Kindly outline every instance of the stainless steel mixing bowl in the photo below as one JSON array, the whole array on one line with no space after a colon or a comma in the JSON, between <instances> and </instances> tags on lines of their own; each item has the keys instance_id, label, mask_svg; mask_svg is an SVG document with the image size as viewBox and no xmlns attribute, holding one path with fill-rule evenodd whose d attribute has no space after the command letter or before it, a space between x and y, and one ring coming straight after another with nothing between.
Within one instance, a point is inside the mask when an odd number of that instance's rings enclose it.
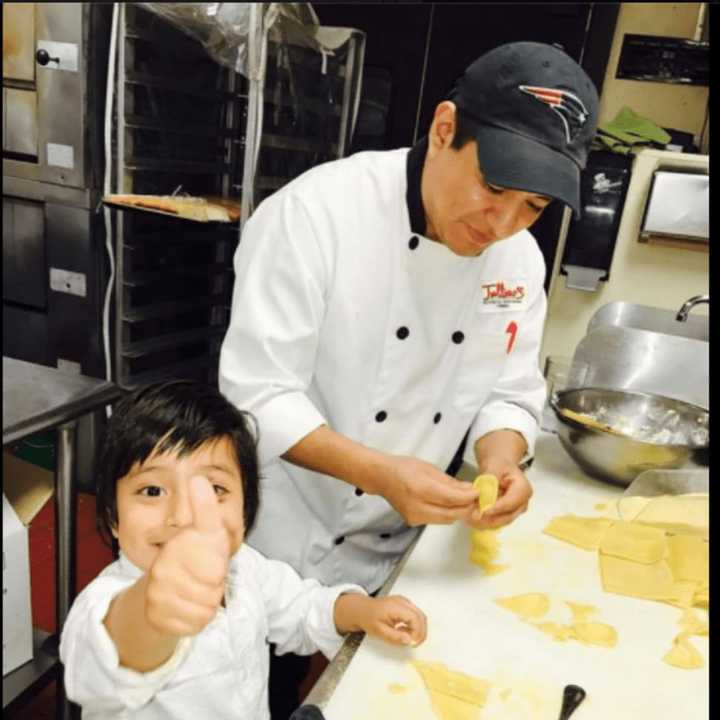
<instances>
[{"instance_id":1,"label":"stainless steel mixing bowl","mask_svg":"<svg viewBox=\"0 0 720 720\"><path fill-rule=\"evenodd\" d=\"M590 475L626 487L644 470L660 468L677 468L694 461L703 465L709 440L709 412L697 406L661 396L637 392L595 388L581 388L557 392L550 401L558 421L558 433L561 444L582 469ZM563 409L593 418L590 425L563 414Z\"/></svg>"}]
</instances>

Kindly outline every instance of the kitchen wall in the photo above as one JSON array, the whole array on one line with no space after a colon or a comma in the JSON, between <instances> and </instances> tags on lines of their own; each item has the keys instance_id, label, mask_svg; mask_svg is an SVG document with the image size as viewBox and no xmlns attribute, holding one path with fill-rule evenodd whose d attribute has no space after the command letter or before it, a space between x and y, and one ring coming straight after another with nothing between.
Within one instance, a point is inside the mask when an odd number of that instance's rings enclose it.
<instances>
[{"instance_id":1,"label":"kitchen wall","mask_svg":"<svg viewBox=\"0 0 720 720\"><path fill-rule=\"evenodd\" d=\"M564 276L558 275L569 217L566 212L560 235L548 297L548 313L541 353L541 368L548 355L571 356L585 333L589 320L598 309L609 302L621 300L676 310L690 296L709 292L709 256L706 252L638 243L639 233L652 175L660 164L664 167L684 167L707 171L709 157L644 149L634 160L631 178L608 282L601 282L596 292L567 289ZM703 130L709 88L623 80L614 78L624 33L649 34L694 38L700 3L622 3L600 103L600 123L611 120L623 105L628 105L636 112L652 119L659 125L699 135ZM707 313L707 305L701 305L692 312Z\"/></svg>"}]
</instances>

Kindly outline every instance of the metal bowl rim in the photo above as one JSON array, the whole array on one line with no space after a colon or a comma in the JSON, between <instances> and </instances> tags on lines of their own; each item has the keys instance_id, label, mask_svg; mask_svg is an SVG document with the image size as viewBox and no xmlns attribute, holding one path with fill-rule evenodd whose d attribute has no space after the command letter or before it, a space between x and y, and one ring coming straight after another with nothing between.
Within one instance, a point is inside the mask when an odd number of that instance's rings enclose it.
<instances>
[{"instance_id":1,"label":"metal bowl rim","mask_svg":"<svg viewBox=\"0 0 720 720\"><path fill-rule=\"evenodd\" d=\"M710 442L703 444L681 443L655 443L637 439L630 435L618 432L609 432L603 429L589 426L567 417L559 411L563 407L559 401L564 397L584 391L596 391L610 394L615 396L619 395L635 397L656 398L672 402L689 410L698 411L707 415L709 421L709 410L697 405L656 394L637 391L632 391L595 387L583 387L581 388L573 388L559 391L550 399L550 404L558 420L569 427L581 429L586 432L591 432L603 436L619 437L642 446L671 448L695 450L707 448Z\"/></svg>"}]
</instances>

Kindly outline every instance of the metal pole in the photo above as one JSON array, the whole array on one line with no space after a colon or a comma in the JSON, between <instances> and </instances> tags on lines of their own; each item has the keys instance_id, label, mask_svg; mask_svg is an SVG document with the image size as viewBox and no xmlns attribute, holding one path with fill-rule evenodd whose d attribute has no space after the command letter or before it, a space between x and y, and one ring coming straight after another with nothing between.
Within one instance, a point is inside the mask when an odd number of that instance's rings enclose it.
<instances>
[{"instance_id":1,"label":"metal pole","mask_svg":"<svg viewBox=\"0 0 720 720\"><path fill-rule=\"evenodd\" d=\"M75 591L76 570L75 561L75 525L76 495L74 484L74 449L76 421L71 421L58 427L57 433L56 483L55 521L56 525L56 603L57 633L59 637L68 614ZM70 720L71 716L70 706L64 695L63 684L58 682L57 713L60 720Z\"/></svg>"},{"instance_id":2,"label":"metal pole","mask_svg":"<svg viewBox=\"0 0 720 720\"><path fill-rule=\"evenodd\" d=\"M242 187L240 229L240 233L253 209L254 200L253 195L254 191L255 169L254 165L258 114L258 106L261 101L262 85L260 75L262 62L258 55L258 49L261 45L262 22L264 3L251 3L250 8L250 17L248 37L248 54L247 65L249 86L247 112L247 118L245 132L245 145Z\"/></svg>"}]
</instances>

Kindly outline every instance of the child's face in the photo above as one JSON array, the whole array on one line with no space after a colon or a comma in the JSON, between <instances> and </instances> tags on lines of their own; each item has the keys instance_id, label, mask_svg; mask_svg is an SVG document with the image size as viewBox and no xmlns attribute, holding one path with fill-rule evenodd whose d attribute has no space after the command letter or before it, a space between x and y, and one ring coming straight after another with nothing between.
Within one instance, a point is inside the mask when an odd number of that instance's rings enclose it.
<instances>
[{"instance_id":1,"label":"child's face","mask_svg":"<svg viewBox=\"0 0 720 720\"><path fill-rule=\"evenodd\" d=\"M135 463L127 474L117 481L116 491L118 523L112 533L118 540L121 551L139 568L146 571L151 567L163 544L171 539L178 531L192 523L193 517L188 494L189 480L198 474L206 477L214 487L218 500L219 511L231 545L231 555L238 550L244 538L243 496L241 475L231 441L224 437L214 441L206 443L193 452L180 457L175 453L151 454L143 464Z\"/></svg>"}]
</instances>

